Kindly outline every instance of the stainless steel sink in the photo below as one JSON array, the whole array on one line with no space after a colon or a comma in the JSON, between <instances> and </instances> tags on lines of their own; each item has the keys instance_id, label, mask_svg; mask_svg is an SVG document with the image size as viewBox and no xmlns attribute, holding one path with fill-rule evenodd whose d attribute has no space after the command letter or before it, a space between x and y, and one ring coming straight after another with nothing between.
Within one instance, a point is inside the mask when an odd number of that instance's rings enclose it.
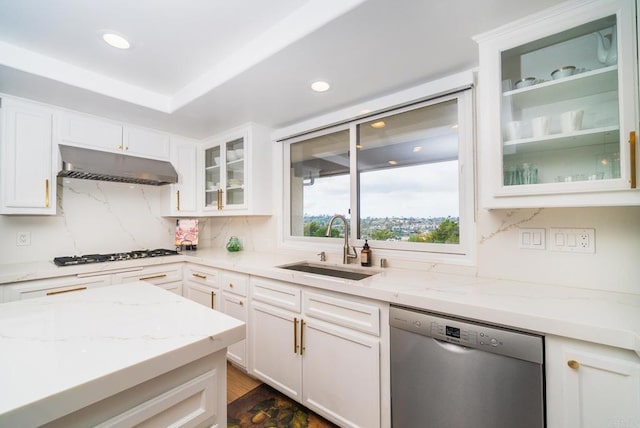
<instances>
[{"instance_id":1,"label":"stainless steel sink","mask_svg":"<svg viewBox=\"0 0 640 428\"><path fill-rule=\"evenodd\" d=\"M323 265L306 262L300 262L294 264L278 266L279 268L321 275L353 280L361 280L379 273L375 271L370 271L368 272L361 269L330 265Z\"/></svg>"}]
</instances>

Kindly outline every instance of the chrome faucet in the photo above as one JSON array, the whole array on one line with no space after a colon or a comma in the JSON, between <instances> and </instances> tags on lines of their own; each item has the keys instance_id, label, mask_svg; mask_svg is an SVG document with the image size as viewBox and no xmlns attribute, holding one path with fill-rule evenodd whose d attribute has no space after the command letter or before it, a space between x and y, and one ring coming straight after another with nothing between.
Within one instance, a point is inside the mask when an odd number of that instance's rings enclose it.
<instances>
[{"instance_id":1,"label":"chrome faucet","mask_svg":"<svg viewBox=\"0 0 640 428\"><path fill-rule=\"evenodd\" d=\"M342 220L344 224L344 235L345 239L343 251L343 264L349 264L349 259L353 259L357 258L357 254L355 248L349 246L349 227L346 219L343 215L335 214L330 219L327 228L326 236L329 237L331 236L331 229L334 221L337 217ZM351 252L351 248L354 250Z\"/></svg>"}]
</instances>

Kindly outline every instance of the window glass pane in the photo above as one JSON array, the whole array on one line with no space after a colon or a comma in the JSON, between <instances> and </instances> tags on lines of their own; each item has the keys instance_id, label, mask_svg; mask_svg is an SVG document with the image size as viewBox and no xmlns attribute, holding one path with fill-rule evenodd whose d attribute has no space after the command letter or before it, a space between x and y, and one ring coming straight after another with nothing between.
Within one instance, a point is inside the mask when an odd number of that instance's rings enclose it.
<instances>
[{"instance_id":1,"label":"window glass pane","mask_svg":"<svg viewBox=\"0 0 640 428\"><path fill-rule=\"evenodd\" d=\"M359 237L374 240L459 244L459 195L457 101L453 100L435 105L424 107L358 125L357 161L359 184Z\"/></svg>"},{"instance_id":2,"label":"window glass pane","mask_svg":"<svg viewBox=\"0 0 640 428\"><path fill-rule=\"evenodd\" d=\"M349 156L349 130L344 130L296 143L290 144L290 189L291 211L291 236L325 236L328 219L335 213L348 216L350 203L349 189L350 185ZM343 222L336 222L332 232L332 236L343 236Z\"/></svg>"}]
</instances>

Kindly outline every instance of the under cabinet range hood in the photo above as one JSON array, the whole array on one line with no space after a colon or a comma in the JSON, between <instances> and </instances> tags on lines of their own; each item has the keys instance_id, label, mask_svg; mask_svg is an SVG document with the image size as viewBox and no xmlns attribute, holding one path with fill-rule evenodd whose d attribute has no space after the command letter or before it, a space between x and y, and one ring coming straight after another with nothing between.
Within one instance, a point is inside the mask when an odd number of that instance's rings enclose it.
<instances>
[{"instance_id":1,"label":"under cabinet range hood","mask_svg":"<svg viewBox=\"0 0 640 428\"><path fill-rule=\"evenodd\" d=\"M115 182L156 185L161 185L177 183L178 179L177 172L170 162L143 158L120 154L63 145L59 145L62 167L57 176L84 179Z\"/></svg>"}]
</instances>

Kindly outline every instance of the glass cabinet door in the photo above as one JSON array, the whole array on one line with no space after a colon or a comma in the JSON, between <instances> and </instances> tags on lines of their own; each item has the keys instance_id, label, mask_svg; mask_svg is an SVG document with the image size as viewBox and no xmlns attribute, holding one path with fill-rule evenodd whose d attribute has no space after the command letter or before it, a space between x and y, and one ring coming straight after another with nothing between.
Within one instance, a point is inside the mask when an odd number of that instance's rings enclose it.
<instances>
[{"instance_id":1,"label":"glass cabinet door","mask_svg":"<svg viewBox=\"0 0 640 428\"><path fill-rule=\"evenodd\" d=\"M501 52L502 89L501 112L503 175L504 187L621 179L621 159L618 68L618 44L616 14Z\"/></svg>"},{"instance_id":2,"label":"glass cabinet door","mask_svg":"<svg viewBox=\"0 0 640 428\"><path fill-rule=\"evenodd\" d=\"M222 166L220 145L205 150L205 207L213 207L217 209L221 209L221 170Z\"/></svg>"},{"instance_id":3,"label":"glass cabinet door","mask_svg":"<svg viewBox=\"0 0 640 428\"><path fill-rule=\"evenodd\" d=\"M224 199L226 207L237 207L245 205L245 158L245 139L242 137L225 143L225 157L226 161L225 165L226 173L225 180L226 186Z\"/></svg>"}]
</instances>

